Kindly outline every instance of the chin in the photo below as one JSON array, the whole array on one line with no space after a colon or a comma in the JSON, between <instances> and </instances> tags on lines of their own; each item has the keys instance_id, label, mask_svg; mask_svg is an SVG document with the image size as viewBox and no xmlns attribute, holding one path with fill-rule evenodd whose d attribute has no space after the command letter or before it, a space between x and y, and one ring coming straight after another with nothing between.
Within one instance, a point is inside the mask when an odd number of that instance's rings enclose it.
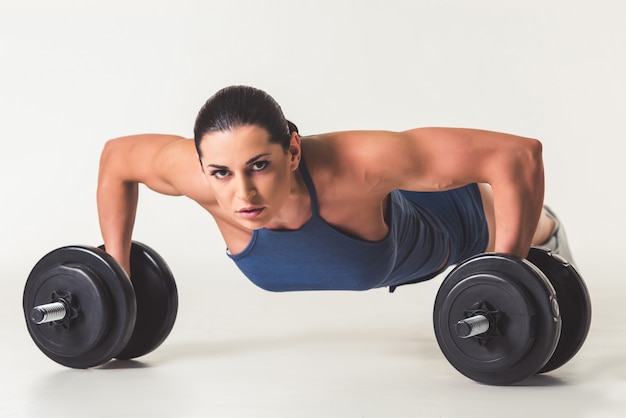
<instances>
[{"instance_id":1,"label":"chin","mask_svg":"<svg viewBox=\"0 0 626 418\"><path fill-rule=\"evenodd\" d=\"M267 219L243 219L239 217L236 219L239 224L247 229L253 230L265 228L268 223Z\"/></svg>"}]
</instances>

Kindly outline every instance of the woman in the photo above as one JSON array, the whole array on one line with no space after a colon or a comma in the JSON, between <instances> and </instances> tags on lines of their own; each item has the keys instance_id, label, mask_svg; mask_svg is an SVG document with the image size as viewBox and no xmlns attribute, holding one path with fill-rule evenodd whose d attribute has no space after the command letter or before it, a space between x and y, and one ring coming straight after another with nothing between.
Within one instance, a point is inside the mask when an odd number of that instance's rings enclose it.
<instances>
[{"instance_id":1,"label":"woman","mask_svg":"<svg viewBox=\"0 0 626 418\"><path fill-rule=\"evenodd\" d=\"M195 141L172 135L140 135L109 140L102 153L97 194L100 225L107 250L129 271L130 243L137 203L138 182L162 194L189 196L214 217L232 259L250 280L263 288L274 291L332 289L361 290L424 280L472 255L489 250L526 257L530 245L550 243L566 251L566 243L555 217L542 209L544 180L540 141L506 134L466 129L424 128L400 132L376 131L351 131L301 137L295 125L286 120L278 104L266 92L250 87L232 85L213 95L199 112L194 129Z\"/></svg>"}]
</instances>

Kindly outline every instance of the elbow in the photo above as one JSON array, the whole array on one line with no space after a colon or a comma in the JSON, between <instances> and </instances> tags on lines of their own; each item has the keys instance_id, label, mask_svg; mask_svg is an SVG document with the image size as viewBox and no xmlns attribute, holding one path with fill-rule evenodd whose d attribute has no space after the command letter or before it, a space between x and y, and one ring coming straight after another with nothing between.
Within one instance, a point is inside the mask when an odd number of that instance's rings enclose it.
<instances>
[{"instance_id":1,"label":"elbow","mask_svg":"<svg viewBox=\"0 0 626 418\"><path fill-rule=\"evenodd\" d=\"M529 139L527 140L528 144L528 150L530 154L531 158L535 159L540 161L542 159L543 147L542 143L540 140L536 139Z\"/></svg>"},{"instance_id":2,"label":"elbow","mask_svg":"<svg viewBox=\"0 0 626 418\"><path fill-rule=\"evenodd\" d=\"M111 156L114 152L115 148L117 142L116 139L110 139L105 142L100 155L100 164L102 167L102 164L107 162L111 160Z\"/></svg>"},{"instance_id":3,"label":"elbow","mask_svg":"<svg viewBox=\"0 0 626 418\"><path fill-rule=\"evenodd\" d=\"M488 164L489 170L487 183L491 184L493 188L498 184L518 185L516 186L524 185L529 189L543 188L544 174L543 159L542 155L543 151L543 147L540 140L528 138L518 138L514 141L510 142L508 146L501 148L492 161L492 164Z\"/></svg>"},{"instance_id":4,"label":"elbow","mask_svg":"<svg viewBox=\"0 0 626 418\"><path fill-rule=\"evenodd\" d=\"M536 139L529 139L526 141L525 158L527 165L543 173L543 156L542 158L543 150L543 146L540 140Z\"/></svg>"},{"instance_id":5,"label":"elbow","mask_svg":"<svg viewBox=\"0 0 626 418\"><path fill-rule=\"evenodd\" d=\"M100 157L100 161L101 165L104 163L109 163L113 159L116 152L120 145L120 137L115 139L110 139L106 141L102 149Z\"/></svg>"},{"instance_id":6,"label":"elbow","mask_svg":"<svg viewBox=\"0 0 626 418\"><path fill-rule=\"evenodd\" d=\"M100 155L98 178L98 184L101 185L109 181L118 174L120 166L120 157L123 155L121 149L122 144L119 138L117 139L111 139L105 142Z\"/></svg>"},{"instance_id":7,"label":"elbow","mask_svg":"<svg viewBox=\"0 0 626 418\"><path fill-rule=\"evenodd\" d=\"M115 154L115 140L108 140L104 145L101 152L100 156L99 169L99 173L98 178L100 183L109 171L108 167L110 167L111 163L114 159L113 155Z\"/></svg>"},{"instance_id":8,"label":"elbow","mask_svg":"<svg viewBox=\"0 0 626 418\"><path fill-rule=\"evenodd\" d=\"M533 185L533 188L543 188L544 175L543 158L543 147L541 141L534 139L528 139L524 141L524 145L519 153L516 166L518 167L518 174L521 178L525 178L528 183Z\"/></svg>"},{"instance_id":9,"label":"elbow","mask_svg":"<svg viewBox=\"0 0 626 418\"><path fill-rule=\"evenodd\" d=\"M511 143L509 147L503 148L500 153L493 168L493 177L500 178L504 177L512 179L516 182L535 183L543 179L543 164L542 155L543 149L542 144L538 139L521 138L516 141Z\"/></svg>"},{"instance_id":10,"label":"elbow","mask_svg":"<svg viewBox=\"0 0 626 418\"><path fill-rule=\"evenodd\" d=\"M543 147L541 141L537 139L527 138L519 138L517 141L510 143L508 147L502 149L501 157L503 158L502 162L508 164L512 167L523 168L529 169L529 168L542 166L542 161Z\"/></svg>"}]
</instances>

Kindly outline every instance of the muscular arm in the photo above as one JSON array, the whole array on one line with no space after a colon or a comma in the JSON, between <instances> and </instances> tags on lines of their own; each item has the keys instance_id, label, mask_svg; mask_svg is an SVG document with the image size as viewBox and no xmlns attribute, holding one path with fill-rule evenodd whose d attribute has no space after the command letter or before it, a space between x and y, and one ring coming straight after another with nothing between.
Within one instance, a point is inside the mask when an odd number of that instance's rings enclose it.
<instances>
[{"instance_id":1,"label":"muscular arm","mask_svg":"<svg viewBox=\"0 0 626 418\"><path fill-rule=\"evenodd\" d=\"M522 257L526 257L542 209L544 190L544 178L541 143L533 139L493 132L468 129L434 128L421 128L400 133L385 132L361 134L346 134L347 141L339 148L350 147L344 153L361 167L365 167L360 175L368 179L369 183L384 190L399 189L422 191L448 190L471 183L489 183L493 190L496 227L495 251L514 254Z\"/></svg>"},{"instance_id":2,"label":"muscular arm","mask_svg":"<svg viewBox=\"0 0 626 418\"><path fill-rule=\"evenodd\" d=\"M211 199L209 187L204 182L193 141L176 136L151 134L125 137L114 139L107 142L101 154L97 193L97 203L100 227L107 251L129 272L131 235L134 223L138 197L138 184L142 183L156 192L174 196L185 195L205 204Z\"/></svg>"}]
</instances>

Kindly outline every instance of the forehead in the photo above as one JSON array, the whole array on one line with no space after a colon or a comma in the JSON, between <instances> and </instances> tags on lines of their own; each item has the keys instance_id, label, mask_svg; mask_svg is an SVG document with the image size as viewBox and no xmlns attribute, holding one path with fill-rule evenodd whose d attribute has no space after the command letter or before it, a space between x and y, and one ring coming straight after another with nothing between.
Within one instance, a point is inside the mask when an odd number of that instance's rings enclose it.
<instances>
[{"instance_id":1,"label":"forehead","mask_svg":"<svg viewBox=\"0 0 626 418\"><path fill-rule=\"evenodd\" d=\"M242 126L226 131L218 131L205 134L200 146L204 160L208 163L219 163L224 164L227 160L242 159L246 160L249 156L264 153L273 152L276 148L280 149L280 145L269 142L269 133L264 129L257 126Z\"/></svg>"}]
</instances>

